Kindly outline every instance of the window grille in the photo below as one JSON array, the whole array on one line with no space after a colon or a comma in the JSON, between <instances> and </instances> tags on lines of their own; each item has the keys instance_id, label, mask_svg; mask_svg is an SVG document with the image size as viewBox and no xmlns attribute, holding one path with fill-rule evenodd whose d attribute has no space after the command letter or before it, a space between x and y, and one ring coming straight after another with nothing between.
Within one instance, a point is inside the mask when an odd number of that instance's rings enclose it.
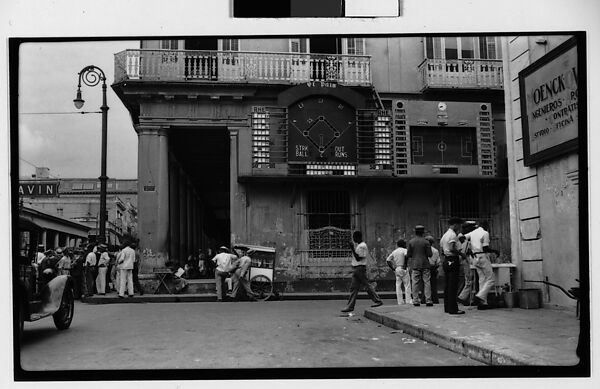
<instances>
[{"instance_id":1,"label":"window grille","mask_svg":"<svg viewBox=\"0 0 600 389\"><path fill-rule=\"evenodd\" d=\"M352 216L350 209L350 197L348 191L311 191L307 193L306 219L308 246L308 259L321 258L348 258L351 254L348 248L348 242L351 240Z\"/></svg>"}]
</instances>

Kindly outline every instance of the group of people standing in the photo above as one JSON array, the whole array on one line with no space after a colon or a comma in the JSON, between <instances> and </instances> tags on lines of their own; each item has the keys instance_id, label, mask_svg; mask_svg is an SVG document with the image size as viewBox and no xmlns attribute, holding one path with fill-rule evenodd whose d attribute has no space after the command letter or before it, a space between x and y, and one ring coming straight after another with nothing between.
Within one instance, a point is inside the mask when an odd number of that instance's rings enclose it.
<instances>
[{"instance_id":1,"label":"group of people standing","mask_svg":"<svg viewBox=\"0 0 600 389\"><path fill-rule=\"evenodd\" d=\"M396 243L397 247L386 259L388 266L394 271L396 279L396 292L398 304L410 304L417 306L424 304L429 307L439 303L437 288L438 270L441 264L444 274L445 280L444 293L444 312L454 315L466 313L458 308L458 300L465 305L471 304L472 285L471 280L471 265L475 268L479 282L477 294L473 298L473 303L481 310L490 308L486 298L494 286L494 277L489 253L499 254L497 250L491 248L488 223L484 221L478 223L470 221L465 223L459 218L450 218L448 222L449 227L439 242L439 251L434 245L436 240L431 236L425 236L425 228L422 224L414 227L415 236L407 242L400 238ZM342 312L353 312L359 289L364 288L374 303L372 307L381 306L382 302L367 278L366 269L368 249L360 231L355 231L350 246L353 256L352 261L353 273L349 300Z\"/></svg>"},{"instance_id":2,"label":"group of people standing","mask_svg":"<svg viewBox=\"0 0 600 389\"><path fill-rule=\"evenodd\" d=\"M135 242L125 242L114 252L109 252L107 244L90 244L85 248L57 248L53 250L45 250L43 245L38 246L38 251L35 265L46 282L57 275L71 275L73 282L74 297L78 299L84 296L90 297L95 294L104 295L112 290L117 291L121 298L125 298L125 290L130 297L134 295L134 288L142 295L143 291L138 278L138 273L140 258Z\"/></svg>"}]
</instances>

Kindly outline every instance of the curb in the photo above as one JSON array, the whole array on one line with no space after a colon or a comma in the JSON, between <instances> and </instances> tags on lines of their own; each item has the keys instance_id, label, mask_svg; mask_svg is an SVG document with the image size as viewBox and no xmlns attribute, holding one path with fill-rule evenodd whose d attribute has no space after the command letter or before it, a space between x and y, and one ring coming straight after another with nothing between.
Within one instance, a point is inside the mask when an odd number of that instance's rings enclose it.
<instances>
[{"instance_id":1,"label":"curb","mask_svg":"<svg viewBox=\"0 0 600 389\"><path fill-rule=\"evenodd\" d=\"M163 303L186 302L216 302L216 294L212 293L204 294L174 294L170 295L166 294L146 294L142 296L136 295L132 298L126 297L122 299L114 295L104 296L82 297L80 302L91 304L119 304L142 303ZM333 293L289 293L280 295L279 298L275 297L271 297L268 301L289 301L312 300L347 300L349 293L335 292ZM396 298L395 292L377 292L382 299L387 299ZM365 295L357 297L361 300L370 298Z\"/></svg>"},{"instance_id":2,"label":"curb","mask_svg":"<svg viewBox=\"0 0 600 389\"><path fill-rule=\"evenodd\" d=\"M419 322L403 317L400 319L391 317L385 312L378 312L372 309L367 309L364 313L364 317L393 329L400 330L409 335L470 358L488 365L497 366L534 365L551 365L552 362L542 359L518 353L506 348L502 348L495 345L487 344L480 344L468 339L453 336L444 330L440 329L433 330Z\"/></svg>"}]
</instances>

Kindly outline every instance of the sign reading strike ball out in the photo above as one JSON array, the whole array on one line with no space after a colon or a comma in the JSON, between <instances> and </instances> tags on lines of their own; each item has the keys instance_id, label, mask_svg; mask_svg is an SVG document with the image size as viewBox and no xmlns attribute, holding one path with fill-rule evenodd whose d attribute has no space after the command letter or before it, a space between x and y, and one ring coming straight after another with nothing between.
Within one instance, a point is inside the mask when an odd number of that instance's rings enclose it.
<instances>
[{"instance_id":1,"label":"sign reading strike ball out","mask_svg":"<svg viewBox=\"0 0 600 389\"><path fill-rule=\"evenodd\" d=\"M578 113L578 84L579 76L577 39L571 38L519 73L519 81L521 101L521 114L523 134L524 165L530 166L577 149L579 128Z\"/></svg>"}]
</instances>

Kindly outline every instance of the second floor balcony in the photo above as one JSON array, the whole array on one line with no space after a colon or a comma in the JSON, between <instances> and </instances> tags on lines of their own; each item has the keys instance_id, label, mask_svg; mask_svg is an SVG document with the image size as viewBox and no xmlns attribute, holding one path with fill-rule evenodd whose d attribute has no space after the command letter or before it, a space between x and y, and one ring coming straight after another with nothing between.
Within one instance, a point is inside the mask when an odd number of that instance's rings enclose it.
<instances>
[{"instance_id":1,"label":"second floor balcony","mask_svg":"<svg viewBox=\"0 0 600 389\"><path fill-rule=\"evenodd\" d=\"M115 54L115 82L130 80L155 81L248 83L267 84L297 84L309 82L329 82L352 86L371 86L371 57L364 55L319 54L289 53L216 51L174 50L137 50L128 50Z\"/></svg>"},{"instance_id":2,"label":"second floor balcony","mask_svg":"<svg viewBox=\"0 0 600 389\"><path fill-rule=\"evenodd\" d=\"M476 59L425 59L419 66L419 71L422 90L433 89L482 89L503 90L503 71L502 60Z\"/></svg>"}]
</instances>

